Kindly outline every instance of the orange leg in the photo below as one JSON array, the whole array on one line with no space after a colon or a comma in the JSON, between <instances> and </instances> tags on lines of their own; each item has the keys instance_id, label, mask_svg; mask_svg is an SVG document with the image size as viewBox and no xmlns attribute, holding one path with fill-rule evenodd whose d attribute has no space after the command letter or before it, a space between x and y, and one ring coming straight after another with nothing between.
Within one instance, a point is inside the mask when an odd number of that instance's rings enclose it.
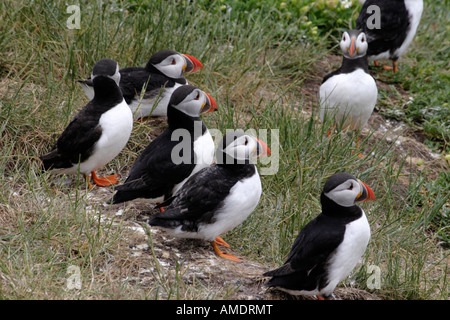
<instances>
[{"instance_id":1,"label":"orange leg","mask_svg":"<svg viewBox=\"0 0 450 320\"><path fill-rule=\"evenodd\" d=\"M223 240L223 237L222 239L219 235L215 240L215 242L219 245L220 245L230 248L230 245Z\"/></svg>"},{"instance_id":2,"label":"orange leg","mask_svg":"<svg viewBox=\"0 0 450 320\"><path fill-rule=\"evenodd\" d=\"M212 241L211 244L212 245L215 252L218 256L229 260L237 262L242 261L240 258L238 258L231 254L222 252L218 247L216 241Z\"/></svg>"},{"instance_id":3,"label":"orange leg","mask_svg":"<svg viewBox=\"0 0 450 320\"><path fill-rule=\"evenodd\" d=\"M398 72L398 65L397 61L393 61L393 65L392 67L387 65L383 65L382 68L385 70L393 70L394 73ZM380 63L378 61L374 60L374 65L376 66L380 66Z\"/></svg>"},{"instance_id":4,"label":"orange leg","mask_svg":"<svg viewBox=\"0 0 450 320\"><path fill-rule=\"evenodd\" d=\"M102 187L110 186L114 184L116 184L120 181L118 179L119 175L114 175L103 177L98 177L95 171L92 171L91 173L93 182L97 185L97 186ZM89 185L89 187L92 188L91 184L90 183L88 179Z\"/></svg>"},{"instance_id":5,"label":"orange leg","mask_svg":"<svg viewBox=\"0 0 450 320\"><path fill-rule=\"evenodd\" d=\"M396 73L398 72L398 62L397 61L393 61L393 72Z\"/></svg>"},{"instance_id":6,"label":"orange leg","mask_svg":"<svg viewBox=\"0 0 450 320\"><path fill-rule=\"evenodd\" d=\"M163 207L159 207L159 209L161 213L166 211L165 210ZM160 205L162 203L156 203L156 206Z\"/></svg>"}]
</instances>

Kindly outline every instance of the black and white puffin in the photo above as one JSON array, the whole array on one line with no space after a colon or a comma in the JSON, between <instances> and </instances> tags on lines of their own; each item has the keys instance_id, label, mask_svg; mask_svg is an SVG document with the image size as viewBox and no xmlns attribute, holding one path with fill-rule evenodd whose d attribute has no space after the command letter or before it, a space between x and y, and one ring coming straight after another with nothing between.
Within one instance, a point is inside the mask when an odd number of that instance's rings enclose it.
<instances>
[{"instance_id":1,"label":"black and white puffin","mask_svg":"<svg viewBox=\"0 0 450 320\"><path fill-rule=\"evenodd\" d=\"M152 55L145 67L131 67L120 69L121 78L120 85L123 95L126 101L133 113L135 120L152 116L167 116L167 107L172 93L179 87L188 83L183 74L187 74L192 73L204 67L199 60L192 56L179 53L173 50L162 50ZM84 91L89 98L93 95L92 88L92 77L90 79L79 81L82 85ZM145 92L141 95L144 86Z\"/></svg>"},{"instance_id":2,"label":"black and white puffin","mask_svg":"<svg viewBox=\"0 0 450 320\"><path fill-rule=\"evenodd\" d=\"M58 138L55 147L47 154L40 157L45 170L55 169L55 173L70 174L82 173L88 178L91 173L94 183L100 186L108 186L118 182L117 175L101 178L97 176L95 170L101 168L118 155L125 146L130 136L133 126L133 117L130 109L124 99L119 86L120 76L118 62L108 59L102 59L95 64L92 74L92 79L94 94L93 99L77 114Z\"/></svg>"},{"instance_id":3,"label":"black and white puffin","mask_svg":"<svg viewBox=\"0 0 450 320\"><path fill-rule=\"evenodd\" d=\"M217 104L212 97L196 87L191 85L184 85L175 90L170 100L167 112L168 128L151 142L136 159L124 184L116 187L117 191L112 200L113 205L138 198L145 198L154 203L160 203L175 193L191 175L205 167L211 165L214 159L215 146L211 134L199 116L202 113L207 113L217 109Z\"/></svg>"},{"instance_id":4,"label":"black and white puffin","mask_svg":"<svg viewBox=\"0 0 450 320\"><path fill-rule=\"evenodd\" d=\"M343 126L352 128L357 130L365 126L369 119L374 109L377 99L378 92L376 83L374 79L369 73L366 52L368 44L364 33L357 30L349 30L344 32L340 43L340 47L343 54L343 60L340 68L325 76L320 87L320 118L323 123L326 116L333 117L336 122L344 121Z\"/></svg>"},{"instance_id":5,"label":"black and white puffin","mask_svg":"<svg viewBox=\"0 0 450 320\"><path fill-rule=\"evenodd\" d=\"M216 254L221 257L234 261L240 261L240 259L231 254L222 252L217 245L230 246L219 236L241 224L253 211L259 202L262 191L261 181L256 167L249 158L257 156L270 155L270 150L265 143L245 133L241 129L226 133L216 151L216 164L201 170L192 176L175 195L158 206L162 207L169 204L165 211L157 214L149 219L148 223L152 226L158 226L163 228L171 235L176 237L202 239L210 241Z\"/></svg>"},{"instance_id":6,"label":"black and white puffin","mask_svg":"<svg viewBox=\"0 0 450 320\"><path fill-rule=\"evenodd\" d=\"M366 0L363 5L356 22L356 27L365 33L369 44L367 54L370 60L374 60L377 65L376 60L383 59L391 59L393 62L393 67L383 67L386 69L393 69L394 73L398 71L398 59L406 50L412 41L417 30L421 17L423 9L423 0ZM379 19L379 27L376 26L376 19ZM380 13L379 18L373 15Z\"/></svg>"},{"instance_id":7,"label":"black and white puffin","mask_svg":"<svg viewBox=\"0 0 450 320\"><path fill-rule=\"evenodd\" d=\"M348 173L337 173L327 179L320 197L322 212L301 230L294 243L284 265L277 269L265 273L264 275L272 277L266 285L276 288L294 295L317 295L319 299L331 297L336 286L351 273L366 249L370 238L370 227L364 211L355 202L375 200L375 196L372 190L365 184Z\"/></svg>"}]
</instances>

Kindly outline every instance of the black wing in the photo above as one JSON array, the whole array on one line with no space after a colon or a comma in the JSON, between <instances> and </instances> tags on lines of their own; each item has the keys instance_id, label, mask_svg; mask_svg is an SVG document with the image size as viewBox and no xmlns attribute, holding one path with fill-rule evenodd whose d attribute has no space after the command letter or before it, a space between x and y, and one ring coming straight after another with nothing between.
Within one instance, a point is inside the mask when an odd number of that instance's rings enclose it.
<instances>
[{"instance_id":1,"label":"black wing","mask_svg":"<svg viewBox=\"0 0 450 320\"><path fill-rule=\"evenodd\" d=\"M290 289L297 290L314 290L317 286L322 287L326 285L325 268L329 259L338 246L342 241L345 231L345 226L334 219L321 214L310 222L303 228L294 242L288 257L284 265L277 269L268 272L263 275L274 277L266 284L269 286L279 286Z\"/></svg>"},{"instance_id":2,"label":"black wing","mask_svg":"<svg viewBox=\"0 0 450 320\"><path fill-rule=\"evenodd\" d=\"M145 93L145 97L149 98L153 96L157 96L160 92L161 88L166 87L172 87L176 84L172 79L160 74L150 73L143 68L129 67L131 68L125 68L120 70L121 77L120 86L124 97L127 103L130 103L136 97L140 97L142 89L145 85L146 90Z\"/></svg>"},{"instance_id":3,"label":"black wing","mask_svg":"<svg viewBox=\"0 0 450 320\"><path fill-rule=\"evenodd\" d=\"M326 82L327 80L333 76L341 73L341 67L337 69L338 70L333 71L325 76L322 81L322 84Z\"/></svg>"},{"instance_id":4,"label":"black wing","mask_svg":"<svg viewBox=\"0 0 450 320\"><path fill-rule=\"evenodd\" d=\"M181 225L183 231L197 231L199 223L209 223L214 221L214 214L223 204L231 189L238 181L238 179L229 175L221 166L214 165L203 169L193 175L173 197L167 201L171 203L164 212L157 214L149 220L149 224L172 228Z\"/></svg>"},{"instance_id":5,"label":"black wing","mask_svg":"<svg viewBox=\"0 0 450 320\"><path fill-rule=\"evenodd\" d=\"M118 203L138 198L156 198L162 196L168 197L171 196L171 192L175 185L181 182L190 175L195 166L194 161L194 152L192 151L190 163L183 163L177 164L172 161L172 150L180 141L171 141L171 131L167 129L166 130L147 146L147 147L139 156L136 160L131 169L128 177L124 184L117 187L118 192L115 194L113 203Z\"/></svg>"},{"instance_id":6,"label":"black wing","mask_svg":"<svg viewBox=\"0 0 450 320\"><path fill-rule=\"evenodd\" d=\"M41 157L44 163L44 167L47 169L51 167L56 168L67 168L79 162L82 162L90 156L96 143L102 135L102 129L98 123L101 114L93 113L91 109L96 108L91 100L79 113L78 113L61 134L57 140L55 148L48 154Z\"/></svg>"},{"instance_id":7,"label":"black wing","mask_svg":"<svg viewBox=\"0 0 450 320\"><path fill-rule=\"evenodd\" d=\"M368 55L375 55L379 53L384 52L393 48L398 48L403 42L406 37L407 30L409 26L409 22L408 13L404 4L403 0L390 0L373 3L373 1L366 1L363 6L356 22L356 27L365 33L369 44ZM380 28L378 29L368 25L368 19L375 13L367 13L367 8L374 4L380 7Z\"/></svg>"}]
</instances>

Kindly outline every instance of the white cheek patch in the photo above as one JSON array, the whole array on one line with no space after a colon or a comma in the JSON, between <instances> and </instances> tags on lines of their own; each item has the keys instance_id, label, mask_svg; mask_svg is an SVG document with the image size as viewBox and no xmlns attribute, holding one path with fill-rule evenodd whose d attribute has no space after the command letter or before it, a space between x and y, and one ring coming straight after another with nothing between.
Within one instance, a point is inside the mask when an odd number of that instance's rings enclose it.
<instances>
[{"instance_id":1,"label":"white cheek patch","mask_svg":"<svg viewBox=\"0 0 450 320\"><path fill-rule=\"evenodd\" d=\"M350 207L354 205L355 203L356 196L361 192L359 184L353 184L354 187L351 190L347 189L338 190L334 189L331 191L325 194L327 197L339 205L345 207Z\"/></svg>"},{"instance_id":2,"label":"white cheek patch","mask_svg":"<svg viewBox=\"0 0 450 320\"><path fill-rule=\"evenodd\" d=\"M158 70L168 77L174 79L181 77L183 73L183 68L185 61L183 57L176 55L178 56L171 56L162 61L161 63L154 65ZM175 58L176 64L172 64L172 63L173 58L174 60Z\"/></svg>"},{"instance_id":3,"label":"white cheek patch","mask_svg":"<svg viewBox=\"0 0 450 320\"><path fill-rule=\"evenodd\" d=\"M328 193L325 193L326 196L339 205L345 207L350 207L354 205L354 198L353 194L349 189L348 193L347 191L342 191L338 193L332 191Z\"/></svg>"}]
</instances>

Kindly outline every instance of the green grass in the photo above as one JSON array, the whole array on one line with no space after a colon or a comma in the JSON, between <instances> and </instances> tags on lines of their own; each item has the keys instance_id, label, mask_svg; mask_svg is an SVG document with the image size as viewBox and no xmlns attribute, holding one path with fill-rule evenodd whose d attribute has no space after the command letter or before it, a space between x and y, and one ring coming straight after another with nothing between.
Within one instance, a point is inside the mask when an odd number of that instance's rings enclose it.
<instances>
[{"instance_id":1,"label":"green grass","mask_svg":"<svg viewBox=\"0 0 450 320\"><path fill-rule=\"evenodd\" d=\"M279 129L279 170L276 175L262 176L263 196L257 209L244 224L228 233L225 238L240 255L274 267L282 263L300 229L320 212L319 194L326 178L335 172L344 170L354 174L374 190L377 201L362 204L371 225L372 238L361 264L354 272L352 285L367 290L367 265L375 265L381 268L381 288L372 291L383 299L448 299L449 191L448 165L430 180L431 168L420 170L397 153L392 144L370 133L362 135L359 149L354 153L358 134L338 132L328 138L325 134L330 123L318 123L315 109L305 108L307 98L301 94L302 85L320 72L316 66L336 44L335 40L357 12L357 7L333 9L323 1L292 0L288 1L129 1L111 4L81 1L81 30L66 29L66 3L57 1L34 2L32 6L19 0L0 3L0 149L0 299L223 299L233 296L234 288L226 286L215 292L205 280L185 281L184 276L188 267L179 262L174 270L167 269L156 259L153 240L149 244L152 254L149 260L131 259L128 239L133 236L126 224L140 213L131 211L129 218L103 216L109 209L96 199L96 192L88 192L81 177L71 182L40 172L36 157L47 152L73 115L88 101L75 81L88 76L96 60L106 57L116 59L121 67L145 64L152 53L162 49L171 48L197 57L205 66L200 72L189 75L189 81L211 94L218 101L219 111L203 118L209 127L224 131L230 128ZM383 102L380 113L403 121L414 130L423 130L426 142L437 152L448 153L449 118L447 101L448 89L448 28L438 28L446 25L448 1L438 2L426 1L423 20L409 54L400 60L400 73L396 75L375 69L376 77L392 86L392 91L380 91ZM149 143L151 127L138 124L126 149L103 170L126 172L143 147ZM83 283L83 290L66 290L67 269L72 265L79 266ZM156 282L144 284L134 279L137 268L150 268ZM411 104L391 102L404 99L401 89L414 98ZM366 158L358 158L357 152L362 152Z\"/></svg>"}]
</instances>

